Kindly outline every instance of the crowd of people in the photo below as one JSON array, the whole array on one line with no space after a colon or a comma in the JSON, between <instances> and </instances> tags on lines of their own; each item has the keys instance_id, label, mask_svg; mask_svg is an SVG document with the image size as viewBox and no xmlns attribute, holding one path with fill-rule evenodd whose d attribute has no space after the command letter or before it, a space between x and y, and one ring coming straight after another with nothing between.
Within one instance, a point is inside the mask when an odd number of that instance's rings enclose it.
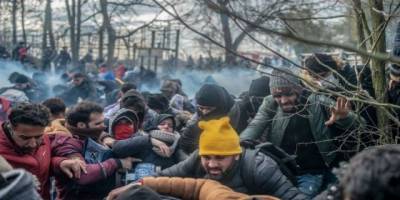
<instances>
[{"instance_id":1,"label":"crowd of people","mask_svg":"<svg viewBox=\"0 0 400 200\"><path fill-rule=\"evenodd\" d=\"M157 93L141 91L138 85L145 81L160 81L153 72L148 72L144 69L129 71L120 63L115 69L100 63L92 69L93 57L90 52L84 57L85 63L84 69L69 71L67 66L72 61L65 47L55 59L63 82L51 88L44 80L46 72L37 72L30 76L15 71L8 77L13 86L0 88L0 199L187 199L232 199L301 200L305 199L354 200L391 200L400 198L400 146L395 144L399 136L399 126L391 122L392 128L386 133L394 144L378 146L376 110L366 104L357 104L344 97L355 91L360 81L364 92L374 97L366 71L363 79L357 79L355 69L344 61L327 54L315 53L305 58L302 69L295 72L288 68L274 69L269 76L262 76L252 81L247 91L236 97L222 86L215 83L203 84L192 99L182 89L183 83L178 79L164 79ZM400 66L392 63L389 68L389 82L386 92L390 103L400 106ZM13 52L22 63L21 53L25 50L18 50ZM42 63L47 71L54 59ZM392 109L392 114L397 117L400 109ZM25 44L18 44L26 50Z\"/></svg>"}]
</instances>

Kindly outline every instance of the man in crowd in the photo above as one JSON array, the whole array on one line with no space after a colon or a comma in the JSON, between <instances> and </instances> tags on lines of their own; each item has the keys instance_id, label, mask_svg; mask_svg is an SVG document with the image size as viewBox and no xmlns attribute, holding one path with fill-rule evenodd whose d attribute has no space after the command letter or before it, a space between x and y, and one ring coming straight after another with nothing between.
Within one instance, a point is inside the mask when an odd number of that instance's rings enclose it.
<instances>
[{"instance_id":1,"label":"man in crowd","mask_svg":"<svg viewBox=\"0 0 400 200\"><path fill-rule=\"evenodd\" d=\"M72 85L70 88L60 95L60 98L62 98L67 106L73 105L82 100L96 101L97 99L97 92L95 87L92 81L85 75L81 73L74 73L72 77Z\"/></svg>"},{"instance_id":2,"label":"man in crowd","mask_svg":"<svg viewBox=\"0 0 400 200\"><path fill-rule=\"evenodd\" d=\"M76 159L68 159L64 157L58 157L53 154L53 140L47 135L43 133L45 128L49 123L49 112L47 108L39 104L19 103L11 111L8 118L9 120L0 125L0 154L15 168L22 168L30 172L35 175L40 183L40 188L39 192L43 199L50 199L49 186L49 178L51 173L58 173L62 171L70 178L80 178L81 170L86 171L85 164L81 161Z\"/></svg>"},{"instance_id":3,"label":"man in crowd","mask_svg":"<svg viewBox=\"0 0 400 200\"><path fill-rule=\"evenodd\" d=\"M226 90L226 89L220 86L213 84L204 84L199 90L196 94L195 98L197 105L197 109L196 113L189 122L187 122L186 126L182 129L181 138L179 142L180 147L185 153L189 154L196 150L198 147L199 138L201 131L198 126L198 122L201 120L206 120L217 119L224 116L228 115L231 119L231 125L235 128L238 123L235 117L233 116L234 112L232 112L234 105L234 100Z\"/></svg>"},{"instance_id":4,"label":"man in crowd","mask_svg":"<svg viewBox=\"0 0 400 200\"><path fill-rule=\"evenodd\" d=\"M46 47L43 53L42 58L42 70L46 72L50 72L51 68L51 63L54 58L56 53L53 49L54 48L49 47Z\"/></svg>"},{"instance_id":5,"label":"man in crowd","mask_svg":"<svg viewBox=\"0 0 400 200\"><path fill-rule=\"evenodd\" d=\"M8 80L15 85L8 87L4 87L0 89L0 92L1 96L5 97L10 100L14 102L26 102L33 99L34 95L34 85L31 79L27 76L23 74L16 72L12 72L9 76Z\"/></svg>"},{"instance_id":6,"label":"man in crowd","mask_svg":"<svg viewBox=\"0 0 400 200\"><path fill-rule=\"evenodd\" d=\"M343 165L340 169L337 170L339 180L338 184L332 186L326 191L315 198L315 200L323 200L327 199L336 200L350 199L353 200L387 200L400 199L400 192L399 194L400 186L400 145L385 145L370 148L363 151L353 157L347 165Z\"/></svg>"},{"instance_id":7,"label":"man in crowd","mask_svg":"<svg viewBox=\"0 0 400 200\"><path fill-rule=\"evenodd\" d=\"M133 160L133 158L118 159L110 157L101 157L101 154L93 150L94 146L101 146L99 143L105 127L102 107L92 102L83 101L71 108L66 115L66 128L70 131L74 138L66 139L63 143L61 147L57 149L57 154L59 155L87 161L95 159L96 163L87 163L87 172L78 178L72 179L70 177L60 176L56 177L57 187L59 189L58 198L61 199L101 199L106 196L109 191L115 186L115 174L118 169L131 169ZM93 144L92 145L88 147L89 144Z\"/></svg>"},{"instance_id":8,"label":"man in crowd","mask_svg":"<svg viewBox=\"0 0 400 200\"><path fill-rule=\"evenodd\" d=\"M400 106L400 65L396 63L392 63L390 66L389 81L388 85L386 89L386 95L388 99L388 102L394 105L399 106ZM393 55L398 56L400 56L400 22L397 27L396 33L393 50ZM392 139L397 140L399 140L400 136L400 126L393 122L391 123ZM400 109L398 108L394 108L392 113L393 113L396 118L399 119L400 113ZM395 143L397 143L396 140Z\"/></svg>"},{"instance_id":9,"label":"man in crowd","mask_svg":"<svg viewBox=\"0 0 400 200\"><path fill-rule=\"evenodd\" d=\"M255 117L246 129L242 132L240 136L244 143L248 140L255 140L260 138L263 132L267 129L266 140L280 147L288 153L297 156L296 160L299 166L299 170L297 176L299 190L311 197L316 195L323 189L323 185L330 183L335 179L334 175L330 172L331 167L343 159L337 152L338 147L336 142L342 142L340 136L348 134L363 126L363 119L357 119L355 114L350 111L347 99L339 97L335 103L331 98L317 94L306 94L306 92L300 85L300 80L287 70L273 70L270 82L270 87L271 95L265 98Z\"/></svg>"},{"instance_id":10,"label":"man in crowd","mask_svg":"<svg viewBox=\"0 0 400 200\"><path fill-rule=\"evenodd\" d=\"M237 132L241 132L247 127L250 122L255 116L258 110L261 105L263 100L266 96L270 95L269 86L269 77L263 76L262 77L252 80L248 91L244 93L240 96L240 101L234 103L237 104L237 108L233 110L234 114L238 120L238 124L236 128Z\"/></svg>"},{"instance_id":11,"label":"man in crowd","mask_svg":"<svg viewBox=\"0 0 400 200\"><path fill-rule=\"evenodd\" d=\"M118 98L117 102L108 106L104 108L104 112L105 118L109 119L110 118L120 109L120 102L122 97L127 91L132 90L136 90L137 88L135 84L128 82L123 84L117 94Z\"/></svg>"},{"instance_id":12,"label":"man in crowd","mask_svg":"<svg viewBox=\"0 0 400 200\"><path fill-rule=\"evenodd\" d=\"M146 129L154 118L158 115L156 112L151 109L147 107L145 100L142 94L135 90L128 90L122 97L120 103L120 107L132 110L136 113L139 119L139 127L137 127L137 130L142 129Z\"/></svg>"},{"instance_id":13,"label":"man in crowd","mask_svg":"<svg viewBox=\"0 0 400 200\"><path fill-rule=\"evenodd\" d=\"M71 63L71 57L66 46L64 46L57 57L55 61L55 62L57 65L56 71L59 73L64 72L66 71L67 67L68 64Z\"/></svg>"},{"instance_id":14,"label":"man in crowd","mask_svg":"<svg viewBox=\"0 0 400 200\"><path fill-rule=\"evenodd\" d=\"M194 107L193 107L188 99L186 94L182 91L182 84L180 80L178 79L170 79L164 81L160 89L161 93L166 97L167 97L170 103L171 108L175 110L175 112L186 110L187 111L192 112L194 111Z\"/></svg>"},{"instance_id":15,"label":"man in crowd","mask_svg":"<svg viewBox=\"0 0 400 200\"><path fill-rule=\"evenodd\" d=\"M264 154L260 153L255 154L249 153L253 150L245 150L240 147L238 135L229 122L229 117L221 117L223 118L206 121L202 121L198 124L202 130L199 143L199 150L190 155L187 159L175 165L160 172L158 176L177 177L202 178L211 179L218 181L224 185L229 187L235 191L251 195L258 194L265 194L275 196L283 200L298 199L307 199L304 195L300 193L280 170L276 162ZM244 163L252 163L248 166Z\"/></svg>"},{"instance_id":16,"label":"man in crowd","mask_svg":"<svg viewBox=\"0 0 400 200\"><path fill-rule=\"evenodd\" d=\"M66 106L63 100L59 98L51 98L46 100L41 104L47 107L50 111L50 122L49 126L46 127L45 132L46 133L53 133L62 134L68 136L72 136L71 134L65 126L65 118Z\"/></svg>"}]
</instances>

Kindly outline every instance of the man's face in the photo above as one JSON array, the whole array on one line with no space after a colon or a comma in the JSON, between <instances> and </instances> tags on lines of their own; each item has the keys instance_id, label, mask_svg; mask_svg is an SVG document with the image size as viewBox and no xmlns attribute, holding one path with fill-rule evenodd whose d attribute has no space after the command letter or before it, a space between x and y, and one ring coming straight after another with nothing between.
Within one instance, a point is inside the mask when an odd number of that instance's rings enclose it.
<instances>
[{"instance_id":1,"label":"man's face","mask_svg":"<svg viewBox=\"0 0 400 200\"><path fill-rule=\"evenodd\" d=\"M392 84L391 83L391 88L396 88L394 87L400 86L400 76L397 76L390 74L390 80Z\"/></svg>"},{"instance_id":2,"label":"man's face","mask_svg":"<svg viewBox=\"0 0 400 200\"><path fill-rule=\"evenodd\" d=\"M165 119L157 126L159 130L171 133L173 133L174 129L173 131L173 122L171 118L166 118L168 119Z\"/></svg>"},{"instance_id":3,"label":"man's face","mask_svg":"<svg viewBox=\"0 0 400 200\"><path fill-rule=\"evenodd\" d=\"M288 88L286 89L276 89L273 93L273 97L275 101L276 101L283 111L284 112L292 112L296 111L297 100L298 96L292 89Z\"/></svg>"},{"instance_id":4,"label":"man's face","mask_svg":"<svg viewBox=\"0 0 400 200\"><path fill-rule=\"evenodd\" d=\"M15 126L11 125L11 134L12 138L18 147L21 148L22 152L26 153L27 154L34 153L39 147L42 143L42 139L45 127L23 124L18 124Z\"/></svg>"},{"instance_id":5,"label":"man's face","mask_svg":"<svg viewBox=\"0 0 400 200\"><path fill-rule=\"evenodd\" d=\"M83 83L84 78L82 77L74 77L72 80L74 85L77 86L81 85L82 81Z\"/></svg>"},{"instance_id":6,"label":"man's face","mask_svg":"<svg viewBox=\"0 0 400 200\"><path fill-rule=\"evenodd\" d=\"M169 99L171 99L175 94L175 92L170 88L163 88L159 91L161 91L161 93Z\"/></svg>"},{"instance_id":7,"label":"man's face","mask_svg":"<svg viewBox=\"0 0 400 200\"><path fill-rule=\"evenodd\" d=\"M207 106L197 105L197 108L200 113L199 113L201 116L205 116L210 113L216 109L216 107Z\"/></svg>"},{"instance_id":8,"label":"man's face","mask_svg":"<svg viewBox=\"0 0 400 200\"><path fill-rule=\"evenodd\" d=\"M28 83L16 83L15 86L16 88L23 89L30 89L30 84Z\"/></svg>"},{"instance_id":9,"label":"man's face","mask_svg":"<svg viewBox=\"0 0 400 200\"><path fill-rule=\"evenodd\" d=\"M104 117L103 113L91 113L90 116L90 120L88 124L88 127L86 128L105 128L104 121Z\"/></svg>"},{"instance_id":10,"label":"man's face","mask_svg":"<svg viewBox=\"0 0 400 200\"><path fill-rule=\"evenodd\" d=\"M201 156L201 163L203 168L206 172L210 179L217 180L218 180L222 179L225 172L232 167L235 161L239 159L239 155L223 156L207 155L203 155L205 156Z\"/></svg>"}]
</instances>

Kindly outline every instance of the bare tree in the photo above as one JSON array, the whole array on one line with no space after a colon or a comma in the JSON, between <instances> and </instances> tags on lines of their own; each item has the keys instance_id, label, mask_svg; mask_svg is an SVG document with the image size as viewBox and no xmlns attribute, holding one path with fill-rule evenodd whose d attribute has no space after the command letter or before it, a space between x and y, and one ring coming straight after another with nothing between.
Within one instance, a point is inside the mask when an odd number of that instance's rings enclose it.
<instances>
[{"instance_id":1,"label":"bare tree","mask_svg":"<svg viewBox=\"0 0 400 200\"><path fill-rule=\"evenodd\" d=\"M52 6L51 8L52 1L50 0L46 0L45 12L44 17L43 29L42 42L42 52L44 52L45 48L49 46L49 44L52 49L55 49L55 43L54 36L52 28Z\"/></svg>"},{"instance_id":2,"label":"bare tree","mask_svg":"<svg viewBox=\"0 0 400 200\"><path fill-rule=\"evenodd\" d=\"M80 44L81 33L82 15L82 7L86 2L87 4L87 0L65 0L65 2L67 13L69 25L69 31L71 52L72 54L72 62L75 66L77 64L79 60Z\"/></svg>"},{"instance_id":3,"label":"bare tree","mask_svg":"<svg viewBox=\"0 0 400 200\"><path fill-rule=\"evenodd\" d=\"M21 25L22 31L23 41L27 41L27 39L25 27L25 0L21 0Z\"/></svg>"},{"instance_id":4,"label":"bare tree","mask_svg":"<svg viewBox=\"0 0 400 200\"><path fill-rule=\"evenodd\" d=\"M278 30L255 23L240 14L233 9L221 6L217 2L211 5L218 13L224 13L238 25L241 25L241 29L247 25L252 26L259 32L301 42L310 45L332 47L354 52L364 57L366 62L371 61L371 65L372 73L376 72L373 76L373 84L375 92L380 93L374 98L355 86L351 86L358 90L355 92L342 87L340 92L325 89L317 91L313 91L323 94L339 96L345 97L355 102L363 103L377 107L379 112L378 119L380 128L384 128L378 133L382 138L386 138L384 134L388 132L387 128L388 124L387 119L393 120L398 127L400 123L396 116L389 112L389 108L399 108L399 106L386 103L384 99L384 92L386 87L384 70L385 68L385 62L389 61L399 63L400 59L386 53L385 40L384 35L386 27L393 15L397 10L400 4L396 4L395 9L387 14L383 8L383 1L370 1L368 8L362 8L363 12L368 11L370 14L370 18L365 18L366 15L360 12L360 7L354 6L359 20L370 20L363 22L363 26L367 24L371 24L371 32L368 27L362 27L359 32L359 41L361 46L364 42L369 42L364 45L365 49L327 40L320 40L298 34L295 30L290 27L285 27L284 31ZM227 48L226 45L221 43L205 34L201 31L188 24L182 16L178 9L171 3L165 0L160 3L159 0L153 0L166 12L183 24L190 30L212 42L216 45L233 54L244 59L248 59L236 53L235 50ZM270 48L247 32L247 36L267 49L271 49ZM381 144L391 142L390 140L380 140ZM262 64L259 61L252 60L253 63ZM370 35L365 36L363 35L370 32ZM361 38L361 30L364 32ZM275 68L274 66L266 65L269 67ZM340 80L345 77L339 76ZM295 66L302 68L299 64ZM356 5L357 1L352 1ZM305 82L308 82L300 76Z\"/></svg>"},{"instance_id":5,"label":"bare tree","mask_svg":"<svg viewBox=\"0 0 400 200\"><path fill-rule=\"evenodd\" d=\"M17 14L18 4L17 0L12 0L12 8L11 12L12 18L12 40L13 44L16 44L17 42Z\"/></svg>"},{"instance_id":6,"label":"bare tree","mask_svg":"<svg viewBox=\"0 0 400 200\"><path fill-rule=\"evenodd\" d=\"M103 28L107 31L108 40L107 51L107 66L111 66L113 62L114 56L115 45L116 37L116 33L114 29L111 24L111 20L108 11L108 1L106 0L100 0L101 13L103 18L103 22L102 27Z\"/></svg>"},{"instance_id":7,"label":"bare tree","mask_svg":"<svg viewBox=\"0 0 400 200\"><path fill-rule=\"evenodd\" d=\"M118 23L120 28L128 27L122 32L126 32L118 35L114 27L113 22L118 21L112 19L117 17L116 16L128 13L131 15L136 12L134 11L135 7L140 6L152 7L153 5L148 4L143 0L116 1L115 1L100 0L100 10L102 17L103 22L99 30L100 38L99 36L100 43L99 41L100 51L102 55L102 49L104 41L104 37L103 35L105 30L107 33L107 60L106 62L107 66L112 66L114 59L115 46L117 40L122 39L129 37L134 34L141 29L146 27L151 24L154 19L149 22L144 23L138 27L131 29L129 28L130 24L124 24L121 19Z\"/></svg>"}]
</instances>

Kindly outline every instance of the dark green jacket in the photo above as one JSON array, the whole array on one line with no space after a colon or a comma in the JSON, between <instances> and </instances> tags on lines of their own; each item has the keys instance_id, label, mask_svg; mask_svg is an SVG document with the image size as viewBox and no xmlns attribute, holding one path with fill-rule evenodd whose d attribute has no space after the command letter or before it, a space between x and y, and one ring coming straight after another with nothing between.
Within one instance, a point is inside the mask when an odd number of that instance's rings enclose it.
<instances>
[{"instance_id":1,"label":"dark green jacket","mask_svg":"<svg viewBox=\"0 0 400 200\"><path fill-rule=\"evenodd\" d=\"M335 137L348 133L358 128L362 128L365 126L365 122L361 117L359 118L351 111L346 118L338 120L331 126L326 126L325 123L330 117L330 113L329 108L335 105L335 101L326 96L314 94L312 94L307 98L307 102L305 108L308 113L311 130L317 145L321 153L326 164L329 166L336 157L336 150L339 148L335 144ZM265 129L267 129L267 141L268 141L280 147L285 133L285 132L290 120L290 114L283 112L271 95L264 98L264 100L255 117L244 131L240 135L241 140L245 140L250 139L254 140L260 138Z\"/></svg>"}]
</instances>

